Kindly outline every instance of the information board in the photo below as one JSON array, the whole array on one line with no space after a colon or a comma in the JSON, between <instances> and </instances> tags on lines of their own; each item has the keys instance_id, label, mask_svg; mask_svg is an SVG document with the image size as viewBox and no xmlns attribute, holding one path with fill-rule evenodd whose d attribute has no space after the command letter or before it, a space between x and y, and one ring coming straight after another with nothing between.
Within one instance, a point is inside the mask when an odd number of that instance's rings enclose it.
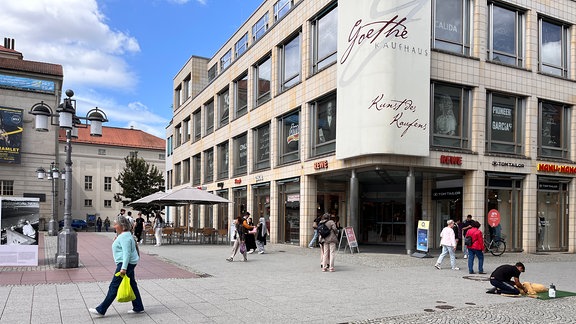
<instances>
[{"instance_id":1,"label":"information board","mask_svg":"<svg viewBox=\"0 0 576 324\"><path fill-rule=\"evenodd\" d=\"M338 249L339 252L341 245L342 247L342 241L345 237L346 241L345 244L344 251L346 251L346 246L350 248L350 253L354 253L353 249L351 248L356 248L356 252L360 253L357 240L355 234L353 227L345 227L343 233L344 234L340 236L340 240L339 244Z\"/></svg>"}]
</instances>

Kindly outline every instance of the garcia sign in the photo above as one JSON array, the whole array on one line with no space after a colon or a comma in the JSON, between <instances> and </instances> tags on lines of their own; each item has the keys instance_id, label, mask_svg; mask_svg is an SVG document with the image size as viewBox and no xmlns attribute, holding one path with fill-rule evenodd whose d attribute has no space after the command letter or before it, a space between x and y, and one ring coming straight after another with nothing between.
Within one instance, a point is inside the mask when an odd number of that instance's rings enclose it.
<instances>
[{"instance_id":1,"label":"garcia sign","mask_svg":"<svg viewBox=\"0 0 576 324\"><path fill-rule=\"evenodd\" d=\"M396 154L418 156L425 156L429 155L430 49L431 7L430 0L393 0L381 1L377 0L363 1L361 7L355 0L341 0L338 4L338 61L337 126L336 157L341 159L370 154Z\"/></svg>"}]
</instances>

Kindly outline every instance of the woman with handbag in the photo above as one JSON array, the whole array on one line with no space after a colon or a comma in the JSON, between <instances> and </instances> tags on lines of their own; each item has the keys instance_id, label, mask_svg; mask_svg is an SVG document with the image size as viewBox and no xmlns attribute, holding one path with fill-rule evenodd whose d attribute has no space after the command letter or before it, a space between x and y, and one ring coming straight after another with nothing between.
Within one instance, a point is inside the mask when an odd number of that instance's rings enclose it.
<instances>
[{"instance_id":1,"label":"woman with handbag","mask_svg":"<svg viewBox=\"0 0 576 324\"><path fill-rule=\"evenodd\" d=\"M234 258L238 251L243 255L243 260L247 262L247 253L245 241L245 237L248 231L243 225L244 219L242 216L238 216L234 221L235 229L233 249L232 247L232 253L230 257L225 260L232 262Z\"/></svg>"},{"instance_id":2,"label":"woman with handbag","mask_svg":"<svg viewBox=\"0 0 576 324\"><path fill-rule=\"evenodd\" d=\"M246 244L247 254L251 254L256 251L257 247L256 242L256 232L257 228L255 227L251 217L248 217L246 220L247 225L251 227L252 227L248 232L246 236Z\"/></svg>"},{"instance_id":3,"label":"woman with handbag","mask_svg":"<svg viewBox=\"0 0 576 324\"><path fill-rule=\"evenodd\" d=\"M112 303L117 298L118 289L125 275L130 279L130 285L135 295L136 299L132 301L132 309L127 312L131 314L144 312L144 308L138 288L135 276L134 270L139 260L139 255L136 247L136 243L131 232L132 224L126 217L119 215L114 222L114 229L116 230L117 236L112 244L112 249L114 260L116 264L116 269L115 273L120 273L119 276L114 275L109 287L108 292L103 302L95 308L90 308L89 312L95 315L104 316Z\"/></svg>"}]
</instances>

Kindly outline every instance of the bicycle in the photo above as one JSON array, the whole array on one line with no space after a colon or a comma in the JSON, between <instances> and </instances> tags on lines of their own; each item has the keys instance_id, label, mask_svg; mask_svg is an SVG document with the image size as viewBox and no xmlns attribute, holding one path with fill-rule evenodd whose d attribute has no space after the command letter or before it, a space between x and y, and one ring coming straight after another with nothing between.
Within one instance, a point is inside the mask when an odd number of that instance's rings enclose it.
<instances>
[{"instance_id":1,"label":"bicycle","mask_svg":"<svg viewBox=\"0 0 576 324\"><path fill-rule=\"evenodd\" d=\"M485 251L490 253L495 256L499 256L503 254L505 252L506 248L506 244L505 239L501 237L497 237L493 239L489 240L488 241L488 237L484 237L484 243Z\"/></svg>"}]
</instances>

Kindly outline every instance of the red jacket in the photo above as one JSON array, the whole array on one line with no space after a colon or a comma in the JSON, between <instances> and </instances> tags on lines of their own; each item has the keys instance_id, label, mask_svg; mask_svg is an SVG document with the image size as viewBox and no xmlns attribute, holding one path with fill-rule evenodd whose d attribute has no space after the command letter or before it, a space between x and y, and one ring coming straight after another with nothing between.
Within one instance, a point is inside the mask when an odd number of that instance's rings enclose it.
<instances>
[{"instance_id":1,"label":"red jacket","mask_svg":"<svg viewBox=\"0 0 576 324\"><path fill-rule=\"evenodd\" d=\"M467 248L471 249L483 251L484 251L484 246L483 235L481 231L477 228L473 227L473 228L469 229L466 234L466 237L472 237L472 245Z\"/></svg>"}]
</instances>

